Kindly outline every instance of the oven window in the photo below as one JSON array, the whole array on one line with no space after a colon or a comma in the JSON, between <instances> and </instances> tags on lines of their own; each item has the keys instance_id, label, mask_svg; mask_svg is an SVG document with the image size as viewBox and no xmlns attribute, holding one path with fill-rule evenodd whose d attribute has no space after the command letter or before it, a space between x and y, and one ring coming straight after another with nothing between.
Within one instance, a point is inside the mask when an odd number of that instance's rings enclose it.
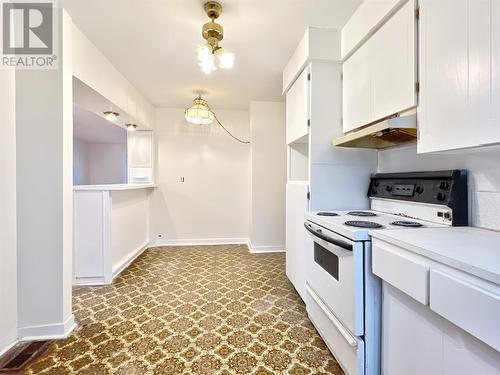
<instances>
[{"instance_id":1,"label":"oven window","mask_svg":"<svg viewBox=\"0 0 500 375\"><path fill-rule=\"evenodd\" d=\"M339 260L337 256L326 249L314 241L314 261L333 277L338 281L339 279Z\"/></svg>"}]
</instances>

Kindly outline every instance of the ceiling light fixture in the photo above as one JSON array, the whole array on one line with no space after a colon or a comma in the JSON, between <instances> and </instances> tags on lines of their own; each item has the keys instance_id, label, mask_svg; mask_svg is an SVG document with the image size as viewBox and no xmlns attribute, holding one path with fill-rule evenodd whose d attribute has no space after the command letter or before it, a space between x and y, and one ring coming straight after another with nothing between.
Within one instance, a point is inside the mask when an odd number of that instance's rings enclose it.
<instances>
[{"instance_id":1,"label":"ceiling light fixture","mask_svg":"<svg viewBox=\"0 0 500 375\"><path fill-rule=\"evenodd\" d=\"M133 132L131 131L136 131L138 126L138 125L131 123L129 123L125 125L127 130L128 131Z\"/></svg>"},{"instance_id":2,"label":"ceiling light fixture","mask_svg":"<svg viewBox=\"0 0 500 375\"><path fill-rule=\"evenodd\" d=\"M192 106L185 110L185 117L186 121L190 123L199 125L210 124L214 121L215 115L211 110L206 101L199 96L194 99L194 103Z\"/></svg>"},{"instance_id":3,"label":"ceiling light fixture","mask_svg":"<svg viewBox=\"0 0 500 375\"><path fill-rule=\"evenodd\" d=\"M109 110L111 111L105 111L103 112L105 119L107 119L109 121L116 121L117 117L118 119L119 113L114 111L113 111Z\"/></svg>"},{"instance_id":4,"label":"ceiling light fixture","mask_svg":"<svg viewBox=\"0 0 500 375\"><path fill-rule=\"evenodd\" d=\"M219 46L219 42L222 41L224 35L223 27L214 21L219 17L222 12L222 8L221 4L215 1L209 1L204 4L204 9L211 22L205 23L202 27L202 36L207 41L206 45L199 47L198 52L198 62L200 67L204 73L208 74L213 71L217 70L216 61L218 61L218 66L223 69L228 69L233 67L235 57L233 53Z\"/></svg>"},{"instance_id":5,"label":"ceiling light fixture","mask_svg":"<svg viewBox=\"0 0 500 375\"><path fill-rule=\"evenodd\" d=\"M249 141L244 141L234 136L228 129L224 127L215 114L208 105L207 101L201 98L201 95L200 95L194 99L194 104L190 107L185 110L185 118L187 122L198 125L207 125L213 123L214 120L234 139L239 142L245 144L249 144Z\"/></svg>"}]
</instances>

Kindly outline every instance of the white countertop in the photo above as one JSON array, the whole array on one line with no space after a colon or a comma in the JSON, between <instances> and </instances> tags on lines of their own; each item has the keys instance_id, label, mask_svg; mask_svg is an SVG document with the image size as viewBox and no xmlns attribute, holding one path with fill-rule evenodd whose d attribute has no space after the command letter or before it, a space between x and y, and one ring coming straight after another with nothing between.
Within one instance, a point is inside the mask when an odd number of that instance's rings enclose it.
<instances>
[{"instance_id":1,"label":"white countertop","mask_svg":"<svg viewBox=\"0 0 500 375\"><path fill-rule=\"evenodd\" d=\"M76 191L86 190L87 191L97 191L126 190L130 190L148 188L152 188L156 186L153 184L110 184L106 185L77 185L73 186L73 190Z\"/></svg>"},{"instance_id":2,"label":"white countertop","mask_svg":"<svg viewBox=\"0 0 500 375\"><path fill-rule=\"evenodd\" d=\"M384 230L370 231L371 236L393 244L407 250L429 258L436 261L500 285L500 232L471 227L449 227L447 228L431 228L404 230Z\"/></svg>"}]
</instances>

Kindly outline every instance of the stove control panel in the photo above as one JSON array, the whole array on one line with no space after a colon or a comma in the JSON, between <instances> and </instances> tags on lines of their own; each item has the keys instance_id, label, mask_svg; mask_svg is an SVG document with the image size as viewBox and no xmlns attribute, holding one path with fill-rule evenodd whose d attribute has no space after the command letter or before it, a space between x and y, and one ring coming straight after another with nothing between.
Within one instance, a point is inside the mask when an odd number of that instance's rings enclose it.
<instances>
[{"instance_id":1,"label":"stove control panel","mask_svg":"<svg viewBox=\"0 0 500 375\"><path fill-rule=\"evenodd\" d=\"M453 225L468 225L468 202L467 171L463 170L451 170L449 171L425 172L399 173L377 174L371 175L370 186L368 192L368 197L397 200L419 203L433 204L450 207L453 212Z\"/></svg>"}]
</instances>

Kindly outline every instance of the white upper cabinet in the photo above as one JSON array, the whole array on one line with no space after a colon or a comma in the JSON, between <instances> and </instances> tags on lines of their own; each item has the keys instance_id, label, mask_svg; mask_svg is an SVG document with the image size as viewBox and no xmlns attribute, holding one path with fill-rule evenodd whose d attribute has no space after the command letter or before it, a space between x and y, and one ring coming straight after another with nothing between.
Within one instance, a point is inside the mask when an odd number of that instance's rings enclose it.
<instances>
[{"instance_id":1,"label":"white upper cabinet","mask_svg":"<svg viewBox=\"0 0 500 375\"><path fill-rule=\"evenodd\" d=\"M342 29L341 34L341 49L342 59L346 59L352 52L380 27L380 25L386 22L394 12L397 9L408 0L364 0L359 6L349 20Z\"/></svg>"},{"instance_id":2,"label":"white upper cabinet","mask_svg":"<svg viewBox=\"0 0 500 375\"><path fill-rule=\"evenodd\" d=\"M372 69L369 58L369 48L361 48L354 53L343 65L343 80L342 84L343 100L343 131L347 132L360 126L365 125L371 122L372 115L373 111L372 106L372 80L371 73Z\"/></svg>"},{"instance_id":3,"label":"white upper cabinet","mask_svg":"<svg viewBox=\"0 0 500 375\"><path fill-rule=\"evenodd\" d=\"M309 129L308 125L309 115L309 72L309 68L306 67L286 93L286 132L287 144L293 143L308 135Z\"/></svg>"},{"instance_id":4,"label":"white upper cabinet","mask_svg":"<svg viewBox=\"0 0 500 375\"><path fill-rule=\"evenodd\" d=\"M128 156L128 180L130 184L147 183L151 183L153 180L153 136L152 131L145 130L147 131L141 131L129 132L127 140Z\"/></svg>"},{"instance_id":5,"label":"white upper cabinet","mask_svg":"<svg viewBox=\"0 0 500 375\"><path fill-rule=\"evenodd\" d=\"M500 142L500 0L420 0L420 73L421 91L418 112L419 139L418 152L434 152L481 146Z\"/></svg>"},{"instance_id":6,"label":"white upper cabinet","mask_svg":"<svg viewBox=\"0 0 500 375\"><path fill-rule=\"evenodd\" d=\"M392 115L415 107L417 103L416 86L416 31L415 0L410 0L404 5L343 63L343 131L347 132Z\"/></svg>"}]
</instances>

